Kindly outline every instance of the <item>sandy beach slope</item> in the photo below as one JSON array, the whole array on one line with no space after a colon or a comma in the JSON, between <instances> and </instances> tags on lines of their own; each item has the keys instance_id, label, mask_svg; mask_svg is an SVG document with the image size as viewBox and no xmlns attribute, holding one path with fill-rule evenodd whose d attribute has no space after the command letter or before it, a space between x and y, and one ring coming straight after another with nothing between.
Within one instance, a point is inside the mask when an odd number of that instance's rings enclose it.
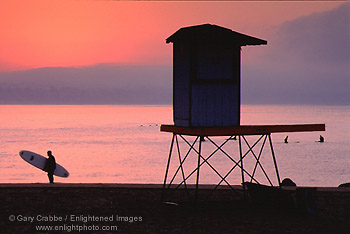
<instances>
[{"instance_id":1,"label":"sandy beach slope","mask_svg":"<svg viewBox=\"0 0 350 234\"><path fill-rule=\"evenodd\" d=\"M191 188L188 195L186 191L180 190L167 196L165 200L171 202L165 203L161 201L162 185L125 184L0 184L0 199L1 215L0 226L3 233L349 233L350 209L350 188L317 188L316 206L314 212L310 212L292 207L277 206L273 204L258 204L249 197L243 199L235 193L228 189L222 189L215 191L206 201L202 200L211 192L210 187L201 186L198 195L199 199L196 205L192 202L194 192ZM43 227L59 231L44 231Z\"/></svg>"}]
</instances>

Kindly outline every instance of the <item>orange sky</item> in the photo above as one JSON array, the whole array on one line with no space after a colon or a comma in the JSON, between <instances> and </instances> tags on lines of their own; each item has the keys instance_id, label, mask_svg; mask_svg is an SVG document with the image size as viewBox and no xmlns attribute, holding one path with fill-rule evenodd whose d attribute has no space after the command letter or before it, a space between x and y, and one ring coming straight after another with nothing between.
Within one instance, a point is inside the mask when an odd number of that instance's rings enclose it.
<instances>
[{"instance_id":1,"label":"orange sky","mask_svg":"<svg viewBox=\"0 0 350 234\"><path fill-rule=\"evenodd\" d=\"M118 1L66 0L53 1L41 0L1 0L0 5L0 71L4 71L43 67L68 66L86 66L101 63L144 64L172 64L172 46L165 44L165 39L180 27L204 23L210 23L219 25L268 40L269 33L273 28L286 21L316 12L328 10L339 6L342 2L249 2L136 2L132 1L122 2Z\"/></svg>"}]
</instances>

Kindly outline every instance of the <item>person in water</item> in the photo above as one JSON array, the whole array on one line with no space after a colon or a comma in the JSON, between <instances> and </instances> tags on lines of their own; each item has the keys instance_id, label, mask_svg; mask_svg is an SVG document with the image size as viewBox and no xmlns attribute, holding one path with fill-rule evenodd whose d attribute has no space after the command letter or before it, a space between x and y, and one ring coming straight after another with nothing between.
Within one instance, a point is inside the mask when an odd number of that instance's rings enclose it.
<instances>
[{"instance_id":1,"label":"person in water","mask_svg":"<svg viewBox=\"0 0 350 234\"><path fill-rule=\"evenodd\" d=\"M47 159L45 164L44 171L46 171L48 174L47 173L50 183L54 183L54 180L53 175L56 168L56 162L54 156L53 156L51 151L49 151L51 150L47 151L48 159Z\"/></svg>"},{"instance_id":2,"label":"person in water","mask_svg":"<svg viewBox=\"0 0 350 234\"><path fill-rule=\"evenodd\" d=\"M324 142L324 137L321 135L320 134L319 142Z\"/></svg>"},{"instance_id":3,"label":"person in water","mask_svg":"<svg viewBox=\"0 0 350 234\"><path fill-rule=\"evenodd\" d=\"M284 143L288 143L288 136L286 136L284 140Z\"/></svg>"}]
</instances>

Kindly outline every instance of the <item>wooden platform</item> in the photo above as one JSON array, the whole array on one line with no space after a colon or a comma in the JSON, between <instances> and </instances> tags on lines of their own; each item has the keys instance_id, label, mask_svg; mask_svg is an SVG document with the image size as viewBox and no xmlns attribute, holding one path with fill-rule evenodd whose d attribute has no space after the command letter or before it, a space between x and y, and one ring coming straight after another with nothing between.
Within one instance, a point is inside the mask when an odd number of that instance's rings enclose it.
<instances>
[{"instance_id":1,"label":"wooden platform","mask_svg":"<svg viewBox=\"0 0 350 234\"><path fill-rule=\"evenodd\" d=\"M222 136L245 135L261 135L273 133L292 132L300 132L321 131L325 131L325 124L296 124L294 125L245 125L225 127L181 127L173 125L161 125L160 130L164 132L170 132L176 134L188 135L199 136Z\"/></svg>"}]
</instances>

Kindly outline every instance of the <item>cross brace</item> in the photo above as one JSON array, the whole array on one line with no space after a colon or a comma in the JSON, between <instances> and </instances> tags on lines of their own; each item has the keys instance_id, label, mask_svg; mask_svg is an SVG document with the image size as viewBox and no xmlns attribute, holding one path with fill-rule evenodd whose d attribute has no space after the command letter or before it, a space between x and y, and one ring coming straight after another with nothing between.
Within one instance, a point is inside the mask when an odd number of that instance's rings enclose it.
<instances>
[{"instance_id":1,"label":"cross brace","mask_svg":"<svg viewBox=\"0 0 350 234\"><path fill-rule=\"evenodd\" d=\"M209 166L214 173L220 178L220 180L212 191L213 193L223 182L231 189L236 192L235 188L231 185L227 179L234 169L240 170L241 174L241 181L243 185L243 190L245 195L245 187L243 183L245 182L245 176L247 176L250 180L260 184L256 177L256 172L258 168L260 168L270 185L274 186L267 172L262 165L261 160L263 149L267 146L266 141L269 141L270 150L277 178L278 186L281 184L277 163L273 147L270 133L265 134L261 134L259 138L251 145L248 141L245 135L238 135L238 146L239 159L234 159L232 155L238 152L228 152L222 148L237 137L236 135L228 136L219 146L210 136L196 136L192 143L181 134L173 133L173 135L170 147L163 186L162 199L164 201L166 191L172 189L177 189L183 186L187 192L187 195L190 200L190 194L188 191L188 179L195 175L195 191L194 200L197 202L200 179L200 168L204 165ZM214 167L209 161L217 152L220 152L227 157L232 164L231 169L225 173L220 172L219 169ZM190 157L192 151L197 157L197 166L187 174L185 173L184 164ZM252 155L255 164L252 172L248 172L244 167L243 161L248 155ZM215 148L208 156L204 156L202 152L203 145L201 141L205 140ZM170 166L173 154L177 154L178 165L174 165L176 169L172 177L168 179ZM181 154L179 139L187 145L188 149L185 154ZM179 183L175 184L175 178L179 177L179 173L181 178ZM254 151L261 141L261 144L257 154ZM245 145L247 148L245 153L242 145Z\"/></svg>"}]
</instances>

